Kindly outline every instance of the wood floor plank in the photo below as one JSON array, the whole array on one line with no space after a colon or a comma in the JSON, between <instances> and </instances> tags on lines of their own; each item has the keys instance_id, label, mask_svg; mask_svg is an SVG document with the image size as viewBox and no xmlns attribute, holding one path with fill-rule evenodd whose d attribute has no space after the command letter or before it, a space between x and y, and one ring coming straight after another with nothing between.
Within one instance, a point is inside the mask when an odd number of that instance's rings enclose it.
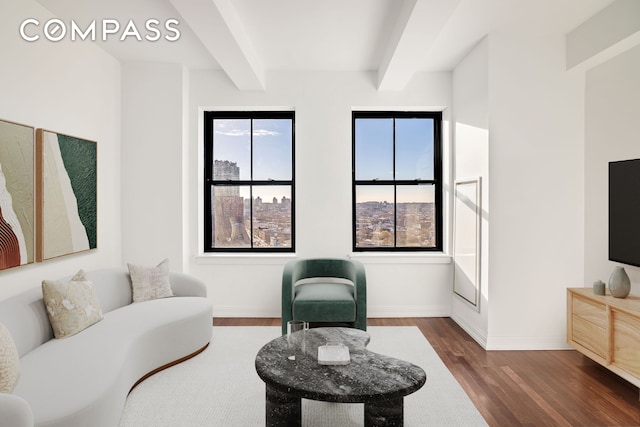
<instances>
[{"instance_id":1,"label":"wood floor plank","mask_svg":"<svg viewBox=\"0 0 640 427\"><path fill-rule=\"evenodd\" d=\"M417 326L478 409L490 426L500 427L510 426L640 426L640 406L638 388L573 350L533 351L486 351L479 345L450 318L368 318L368 326ZM220 326L280 326L280 318L214 318L213 324Z\"/></svg>"}]
</instances>

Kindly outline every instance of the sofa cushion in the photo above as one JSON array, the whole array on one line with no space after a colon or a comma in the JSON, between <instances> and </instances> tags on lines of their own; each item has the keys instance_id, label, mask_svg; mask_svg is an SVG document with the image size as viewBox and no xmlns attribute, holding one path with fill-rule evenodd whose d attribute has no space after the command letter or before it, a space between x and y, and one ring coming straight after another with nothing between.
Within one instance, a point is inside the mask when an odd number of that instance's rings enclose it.
<instances>
[{"instance_id":1,"label":"sofa cushion","mask_svg":"<svg viewBox=\"0 0 640 427\"><path fill-rule=\"evenodd\" d=\"M132 283L133 297L133 302L141 302L161 298L169 297L173 296L171 285L169 279L169 263L167 258L155 267L147 267L130 264L128 264L129 271Z\"/></svg>"},{"instance_id":2,"label":"sofa cushion","mask_svg":"<svg viewBox=\"0 0 640 427\"><path fill-rule=\"evenodd\" d=\"M10 393L13 389L19 374L19 358L17 349L14 341L9 331L4 325L0 323L0 393Z\"/></svg>"},{"instance_id":3,"label":"sofa cushion","mask_svg":"<svg viewBox=\"0 0 640 427\"><path fill-rule=\"evenodd\" d=\"M0 323L4 324L10 332L17 347L18 353L21 358L30 351L44 343L54 338L50 322L47 315L45 306L42 300L42 291L41 286L37 286L19 294L0 301Z\"/></svg>"},{"instance_id":4,"label":"sofa cushion","mask_svg":"<svg viewBox=\"0 0 640 427\"><path fill-rule=\"evenodd\" d=\"M56 281L46 280L42 282L43 299L55 338L61 338L71 336L87 328L103 319L103 314L92 282L87 279L84 271L80 270L71 280Z\"/></svg>"},{"instance_id":5,"label":"sofa cushion","mask_svg":"<svg viewBox=\"0 0 640 427\"><path fill-rule=\"evenodd\" d=\"M294 320L305 320L311 322L322 322L328 320L339 322L351 322L355 321L356 315L356 310L352 285L345 283L324 283L315 282L302 284L295 286L295 295L292 310Z\"/></svg>"}]
</instances>

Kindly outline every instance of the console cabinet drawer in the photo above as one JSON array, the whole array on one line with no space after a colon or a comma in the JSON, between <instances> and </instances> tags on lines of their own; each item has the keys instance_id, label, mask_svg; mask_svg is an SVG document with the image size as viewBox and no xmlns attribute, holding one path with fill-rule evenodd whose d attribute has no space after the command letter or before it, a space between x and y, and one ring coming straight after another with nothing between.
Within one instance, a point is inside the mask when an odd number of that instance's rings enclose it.
<instances>
[{"instance_id":1,"label":"console cabinet drawer","mask_svg":"<svg viewBox=\"0 0 640 427\"><path fill-rule=\"evenodd\" d=\"M606 336L606 330L604 326L599 326L592 322L586 320L580 316L574 315L573 320L572 336L574 341L579 344L592 351L601 357L606 358L607 345Z\"/></svg>"},{"instance_id":2,"label":"console cabinet drawer","mask_svg":"<svg viewBox=\"0 0 640 427\"><path fill-rule=\"evenodd\" d=\"M573 309L572 311L574 315L586 320L604 329L606 326L606 307L604 304L600 304L574 296L573 301Z\"/></svg>"},{"instance_id":3,"label":"console cabinet drawer","mask_svg":"<svg viewBox=\"0 0 640 427\"><path fill-rule=\"evenodd\" d=\"M617 366L635 376L640 377L640 318L628 314L623 312L613 311L612 316L612 323L613 339L612 364Z\"/></svg>"},{"instance_id":4,"label":"console cabinet drawer","mask_svg":"<svg viewBox=\"0 0 640 427\"><path fill-rule=\"evenodd\" d=\"M640 296L630 295L626 298L615 298L609 294L603 295L594 295L591 288L568 288L567 293L567 343L592 359L633 384L640 387Z\"/></svg>"}]
</instances>

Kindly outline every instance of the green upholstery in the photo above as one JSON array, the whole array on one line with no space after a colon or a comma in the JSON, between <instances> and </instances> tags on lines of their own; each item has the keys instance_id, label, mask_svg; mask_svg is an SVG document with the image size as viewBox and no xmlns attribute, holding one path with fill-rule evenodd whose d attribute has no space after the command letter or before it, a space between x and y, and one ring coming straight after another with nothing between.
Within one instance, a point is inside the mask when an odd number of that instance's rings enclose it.
<instances>
[{"instance_id":1,"label":"green upholstery","mask_svg":"<svg viewBox=\"0 0 640 427\"><path fill-rule=\"evenodd\" d=\"M323 322L329 317L335 322L354 322L356 317L356 309L352 284L334 283L305 283L297 286L295 292L296 295L292 307L293 319L303 319L309 322Z\"/></svg>"},{"instance_id":2,"label":"green upholstery","mask_svg":"<svg viewBox=\"0 0 640 427\"><path fill-rule=\"evenodd\" d=\"M282 282L282 335L286 334L288 320L302 320L313 322L347 323L356 328L366 330L366 275L363 265L358 261L346 259L322 258L289 261L284 267Z\"/></svg>"}]
</instances>

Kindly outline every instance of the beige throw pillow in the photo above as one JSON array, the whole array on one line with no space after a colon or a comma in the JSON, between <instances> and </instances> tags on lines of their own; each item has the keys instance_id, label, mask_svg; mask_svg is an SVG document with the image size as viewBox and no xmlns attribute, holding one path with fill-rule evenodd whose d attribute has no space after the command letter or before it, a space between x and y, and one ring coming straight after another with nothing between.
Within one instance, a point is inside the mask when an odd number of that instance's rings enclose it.
<instances>
[{"instance_id":1,"label":"beige throw pillow","mask_svg":"<svg viewBox=\"0 0 640 427\"><path fill-rule=\"evenodd\" d=\"M54 334L56 338L63 338L76 334L103 319L103 315L93 283L87 279L84 271L80 270L69 282L54 281L46 280L42 281L43 298Z\"/></svg>"},{"instance_id":2,"label":"beige throw pillow","mask_svg":"<svg viewBox=\"0 0 640 427\"><path fill-rule=\"evenodd\" d=\"M0 323L0 393L9 393L13 390L19 374L19 357L15 343L8 329L4 325Z\"/></svg>"},{"instance_id":3,"label":"beige throw pillow","mask_svg":"<svg viewBox=\"0 0 640 427\"><path fill-rule=\"evenodd\" d=\"M169 261L166 259L155 267L147 267L128 264L128 267L132 283L133 303L174 296L173 295L169 279Z\"/></svg>"}]
</instances>

